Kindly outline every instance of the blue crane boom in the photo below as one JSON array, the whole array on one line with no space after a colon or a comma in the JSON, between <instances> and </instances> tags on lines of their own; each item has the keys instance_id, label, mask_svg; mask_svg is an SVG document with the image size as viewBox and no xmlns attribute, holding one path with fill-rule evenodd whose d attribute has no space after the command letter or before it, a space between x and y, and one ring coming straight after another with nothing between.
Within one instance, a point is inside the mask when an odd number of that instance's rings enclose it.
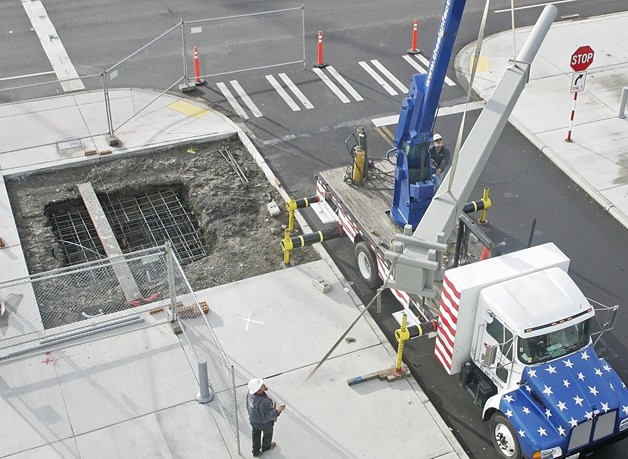
<instances>
[{"instance_id":1,"label":"blue crane boom","mask_svg":"<svg viewBox=\"0 0 628 459\"><path fill-rule=\"evenodd\" d=\"M414 229L422 218L434 195L435 189L432 177L431 163L428 152L432 135L432 130L441 92L453 50L455 40L465 6L466 0L445 0L444 6L429 68L427 74L413 74L409 95L403 100L394 140L394 145L396 152L396 163L393 199L390 216L397 226L403 227L408 224Z\"/></svg>"}]
</instances>

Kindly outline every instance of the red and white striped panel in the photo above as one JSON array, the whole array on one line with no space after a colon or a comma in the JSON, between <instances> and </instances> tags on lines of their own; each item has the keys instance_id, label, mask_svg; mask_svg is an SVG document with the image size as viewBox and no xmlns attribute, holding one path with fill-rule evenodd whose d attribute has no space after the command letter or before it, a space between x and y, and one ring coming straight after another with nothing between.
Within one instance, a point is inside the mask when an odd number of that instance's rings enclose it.
<instances>
[{"instance_id":1,"label":"red and white striped panel","mask_svg":"<svg viewBox=\"0 0 628 459\"><path fill-rule=\"evenodd\" d=\"M338 209L338 214L339 220L345 232L353 243L358 232L358 228L349 216L344 213L343 209L340 206Z\"/></svg>"},{"instance_id":2,"label":"red and white striped panel","mask_svg":"<svg viewBox=\"0 0 628 459\"><path fill-rule=\"evenodd\" d=\"M435 348L435 354L437 358L449 374L451 374L452 356L453 356L457 324L460 299L460 294L446 275L443 282L439 312L439 323Z\"/></svg>"},{"instance_id":3,"label":"red and white striped panel","mask_svg":"<svg viewBox=\"0 0 628 459\"><path fill-rule=\"evenodd\" d=\"M317 180L316 187L316 195L319 199L321 201L325 201L326 194L326 190L322 184L319 180Z\"/></svg>"},{"instance_id":4,"label":"red and white striped panel","mask_svg":"<svg viewBox=\"0 0 628 459\"><path fill-rule=\"evenodd\" d=\"M401 290L391 289L391 291L404 308L408 308L410 304L410 298L409 294ZM386 279L389 273L389 269L382 256L379 253L376 255L378 267L378 272L382 280Z\"/></svg>"}]
</instances>

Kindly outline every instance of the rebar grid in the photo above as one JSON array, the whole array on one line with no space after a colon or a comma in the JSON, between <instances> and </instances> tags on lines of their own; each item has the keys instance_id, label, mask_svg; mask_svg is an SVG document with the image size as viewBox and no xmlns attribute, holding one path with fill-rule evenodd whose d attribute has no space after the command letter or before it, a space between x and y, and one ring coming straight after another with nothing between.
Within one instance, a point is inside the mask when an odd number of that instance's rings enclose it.
<instances>
[{"instance_id":1,"label":"rebar grid","mask_svg":"<svg viewBox=\"0 0 628 459\"><path fill-rule=\"evenodd\" d=\"M123 253L127 253L162 245L167 241L171 241L182 265L201 259L207 255L199 229L198 221L174 189L169 188L128 198L113 197L109 195L99 198L104 212ZM57 211L51 206L49 210L49 217L53 231L59 242L65 265L71 265L96 260L105 257L105 251L88 212L83 203L77 202L74 209ZM62 205L67 208L67 202Z\"/></svg>"}]
</instances>

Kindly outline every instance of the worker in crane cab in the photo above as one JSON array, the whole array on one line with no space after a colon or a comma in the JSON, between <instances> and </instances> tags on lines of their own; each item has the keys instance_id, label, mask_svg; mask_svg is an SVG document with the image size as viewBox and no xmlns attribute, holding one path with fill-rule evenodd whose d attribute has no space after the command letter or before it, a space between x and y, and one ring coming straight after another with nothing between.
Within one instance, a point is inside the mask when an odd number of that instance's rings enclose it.
<instances>
[{"instance_id":1,"label":"worker in crane cab","mask_svg":"<svg viewBox=\"0 0 628 459\"><path fill-rule=\"evenodd\" d=\"M440 134L434 133L432 140L432 145L429 150L431 160L434 173L433 177L435 188L439 187L451 162L451 153L443 144L443 139Z\"/></svg>"}]
</instances>

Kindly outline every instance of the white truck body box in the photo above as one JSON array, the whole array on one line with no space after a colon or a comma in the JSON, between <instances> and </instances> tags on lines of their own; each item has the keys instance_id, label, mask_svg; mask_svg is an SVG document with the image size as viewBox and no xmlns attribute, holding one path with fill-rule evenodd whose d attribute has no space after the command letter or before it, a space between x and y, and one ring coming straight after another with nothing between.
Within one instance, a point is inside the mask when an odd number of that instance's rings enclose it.
<instances>
[{"instance_id":1,"label":"white truck body box","mask_svg":"<svg viewBox=\"0 0 628 459\"><path fill-rule=\"evenodd\" d=\"M435 356L450 375L457 374L464 363L469 360L474 328L478 322L476 317L479 293L485 287L552 267L557 267L567 272L569 267L569 258L552 243L542 245L452 269L446 271L442 288L439 312L439 323L435 347Z\"/></svg>"}]
</instances>

